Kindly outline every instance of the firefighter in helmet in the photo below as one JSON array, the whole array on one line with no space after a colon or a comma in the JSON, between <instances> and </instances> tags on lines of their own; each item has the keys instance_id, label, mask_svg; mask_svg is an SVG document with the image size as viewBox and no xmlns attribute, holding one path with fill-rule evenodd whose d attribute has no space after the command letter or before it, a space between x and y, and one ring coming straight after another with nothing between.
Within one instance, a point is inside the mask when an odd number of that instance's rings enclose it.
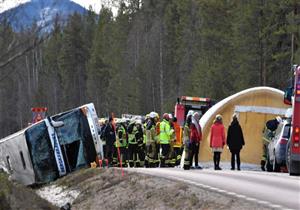
<instances>
[{"instance_id":1,"label":"firefighter in helmet","mask_svg":"<svg viewBox=\"0 0 300 210\"><path fill-rule=\"evenodd\" d=\"M155 129L156 133L155 138L155 148L156 146L154 157L154 167L158 167L160 162L160 137L159 139L160 131L160 118L158 113L154 112L155 114Z\"/></svg>"},{"instance_id":2,"label":"firefighter in helmet","mask_svg":"<svg viewBox=\"0 0 300 210\"><path fill-rule=\"evenodd\" d=\"M137 143L137 157L136 164L135 162L136 167L144 167L145 157L144 140L143 130L143 126L141 120L136 120L136 125L137 131L135 135L135 136Z\"/></svg>"},{"instance_id":3,"label":"firefighter in helmet","mask_svg":"<svg viewBox=\"0 0 300 210\"><path fill-rule=\"evenodd\" d=\"M265 167L267 168L267 171L271 171L272 166L268 163L268 154L267 149L268 151L268 145L273 138L275 137L275 133L278 126L282 121L281 117L279 116L278 116L274 119L270 119L272 120L267 121L265 127L263 131L262 145L263 153L261 159L261 168L264 172L266 170Z\"/></svg>"},{"instance_id":4,"label":"firefighter in helmet","mask_svg":"<svg viewBox=\"0 0 300 210\"><path fill-rule=\"evenodd\" d=\"M175 161L175 166L181 165L180 164L181 156L183 151L182 142L182 130L178 122L176 117L173 117L173 124L175 135L175 141L173 145L173 153L172 157L174 160L171 160L174 162Z\"/></svg>"},{"instance_id":5,"label":"firefighter in helmet","mask_svg":"<svg viewBox=\"0 0 300 210\"><path fill-rule=\"evenodd\" d=\"M162 167L166 167L169 163L170 141L171 135L172 135L174 131L171 127L169 121L169 115L168 113L164 113L163 115L163 119L159 126L160 130L159 132L160 132L159 136L161 148L162 148L162 151L160 159L160 166Z\"/></svg>"},{"instance_id":6,"label":"firefighter in helmet","mask_svg":"<svg viewBox=\"0 0 300 210\"><path fill-rule=\"evenodd\" d=\"M189 111L187 115L183 130L183 135L184 153L184 167L183 165L184 170L189 170L191 166L190 164L191 152L191 147L190 134L191 130L190 129L192 122L192 116L194 113L193 111Z\"/></svg>"},{"instance_id":7,"label":"firefighter in helmet","mask_svg":"<svg viewBox=\"0 0 300 210\"><path fill-rule=\"evenodd\" d=\"M124 119L122 119L118 121L116 125L116 139L115 146L116 148L114 158L115 160L113 161L117 163L117 166L120 166L122 163L122 166L127 167L127 162L128 164L127 157L127 135L127 130ZM118 148L119 150L119 156L118 153Z\"/></svg>"},{"instance_id":8,"label":"firefighter in helmet","mask_svg":"<svg viewBox=\"0 0 300 210\"><path fill-rule=\"evenodd\" d=\"M146 167L154 167L155 165L155 159L158 152L157 150L156 152L156 116L157 116L155 112L151 112L149 115L149 119L147 123L146 130Z\"/></svg>"}]
</instances>

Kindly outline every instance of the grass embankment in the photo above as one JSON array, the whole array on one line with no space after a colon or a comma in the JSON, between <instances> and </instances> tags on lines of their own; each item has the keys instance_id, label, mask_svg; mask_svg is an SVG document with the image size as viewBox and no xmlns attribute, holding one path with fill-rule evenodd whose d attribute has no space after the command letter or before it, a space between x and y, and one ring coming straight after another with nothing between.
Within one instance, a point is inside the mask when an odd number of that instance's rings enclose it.
<instances>
[{"instance_id":1,"label":"grass embankment","mask_svg":"<svg viewBox=\"0 0 300 210\"><path fill-rule=\"evenodd\" d=\"M23 210L42 209L46 210L59 209L38 196L32 189L16 183L12 182L8 180L8 176L4 173L0 171L0 210L10 210L21 209Z\"/></svg>"}]
</instances>

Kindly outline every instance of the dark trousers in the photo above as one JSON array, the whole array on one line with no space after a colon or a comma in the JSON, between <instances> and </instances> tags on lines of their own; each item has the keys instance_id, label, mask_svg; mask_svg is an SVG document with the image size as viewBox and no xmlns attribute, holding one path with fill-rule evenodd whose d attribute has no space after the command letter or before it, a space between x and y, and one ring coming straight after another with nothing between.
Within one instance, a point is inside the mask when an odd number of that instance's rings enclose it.
<instances>
[{"instance_id":1,"label":"dark trousers","mask_svg":"<svg viewBox=\"0 0 300 210\"><path fill-rule=\"evenodd\" d=\"M118 155L118 148L115 147L114 149L113 164L115 164L115 166L120 167L121 163L120 165L120 161L121 159L122 165L123 167L127 167L127 151L126 147L119 147L120 155L120 157ZM120 160L118 159L120 158Z\"/></svg>"},{"instance_id":2,"label":"dark trousers","mask_svg":"<svg viewBox=\"0 0 300 210\"><path fill-rule=\"evenodd\" d=\"M141 144L137 146L137 151L139 160L138 158L139 163L138 161L138 167L144 167L145 159L145 145Z\"/></svg>"},{"instance_id":3,"label":"dark trousers","mask_svg":"<svg viewBox=\"0 0 300 210\"><path fill-rule=\"evenodd\" d=\"M192 142L191 145L190 162L190 166L194 165L193 164L193 158L195 161L195 165L197 168L198 164L198 160L199 148L200 144L198 143Z\"/></svg>"},{"instance_id":4,"label":"dark trousers","mask_svg":"<svg viewBox=\"0 0 300 210\"><path fill-rule=\"evenodd\" d=\"M155 144L156 149L155 152L156 150L154 158L154 163L156 164L154 164L157 168L159 166L160 158L160 144L158 143Z\"/></svg>"},{"instance_id":5,"label":"dark trousers","mask_svg":"<svg viewBox=\"0 0 300 210\"><path fill-rule=\"evenodd\" d=\"M161 162L161 167L165 167L166 165L166 163L167 165L169 161L168 156L169 158L170 146L169 144L161 144L162 149Z\"/></svg>"},{"instance_id":6,"label":"dark trousers","mask_svg":"<svg viewBox=\"0 0 300 210\"><path fill-rule=\"evenodd\" d=\"M129 165L130 167L134 167L134 165L137 160L138 149L138 145L136 144L129 144L128 147L128 159Z\"/></svg>"},{"instance_id":7,"label":"dark trousers","mask_svg":"<svg viewBox=\"0 0 300 210\"><path fill-rule=\"evenodd\" d=\"M240 169L240 150L238 149L233 149L229 150L231 151L231 168L234 169L235 169L235 158L236 156L237 168Z\"/></svg>"},{"instance_id":8,"label":"dark trousers","mask_svg":"<svg viewBox=\"0 0 300 210\"><path fill-rule=\"evenodd\" d=\"M175 166L176 165L180 165L180 163L183 151L183 147L174 147L174 157L176 160Z\"/></svg>"},{"instance_id":9,"label":"dark trousers","mask_svg":"<svg viewBox=\"0 0 300 210\"><path fill-rule=\"evenodd\" d=\"M214 152L213 161L214 159L214 167L217 168L219 167L219 165L221 157L221 152Z\"/></svg>"},{"instance_id":10,"label":"dark trousers","mask_svg":"<svg viewBox=\"0 0 300 210\"><path fill-rule=\"evenodd\" d=\"M112 165L113 161L113 156L115 149L114 145L106 145L105 150L106 155L105 156L108 160L109 165Z\"/></svg>"}]
</instances>

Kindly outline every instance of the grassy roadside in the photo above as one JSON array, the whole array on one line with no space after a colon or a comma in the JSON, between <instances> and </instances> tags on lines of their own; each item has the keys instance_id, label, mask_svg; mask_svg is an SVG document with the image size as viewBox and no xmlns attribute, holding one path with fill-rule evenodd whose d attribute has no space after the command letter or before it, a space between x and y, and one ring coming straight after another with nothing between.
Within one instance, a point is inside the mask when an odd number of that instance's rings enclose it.
<instances>
[{"instance_id":1,"label":"grassy roadside","mask_svg":"<svg viewBox=\"0 0 300 210\"><path fill-rule=\"evenodd\" d=\"M18 209L27 210L38 209L51 210L58 209L58 208L36 195L35 191L30 188L24 186L10 181L9 182L8 177L5 173L1 172L0 173L0 210L13 210Z\"/></svg>"}]
</instances>

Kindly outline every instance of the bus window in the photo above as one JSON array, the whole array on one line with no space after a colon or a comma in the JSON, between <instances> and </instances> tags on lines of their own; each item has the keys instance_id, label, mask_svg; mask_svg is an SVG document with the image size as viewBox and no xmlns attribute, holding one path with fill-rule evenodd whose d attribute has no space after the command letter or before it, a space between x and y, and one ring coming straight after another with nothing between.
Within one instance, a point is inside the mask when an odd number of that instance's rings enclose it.
<instances>
[{"instance_id":1,"label":"bus window","mask_svg":"<svg viewBox=\"0 0 300 210\"><path fill-rule=\"evenodd\" d=\"M56 130L63 154L66 164L68 165L67 168L69 171L73 171L79 168L84 167L88 165L95 160L97 154L96 153L95 147L93 142L93 138L91 132L86 115L79 109L76 109L69 112L53 117L53 120L58 121L62 121L65 125L62 127L56 128Z\"/></svg>"},{"instance_id":2,"label":"bus window","mask_svg":"<svg viewBox=\"0 0 300 210\"><path fill-rule=\"evenodd\" d=\"M42 183L52 181L58 177L58 170L53 150L48 132L46 125L44 121L34 126L29 128L26 132L26 139L33 166L36 176L37 181Z\"/></svg>"}]
</instances>

